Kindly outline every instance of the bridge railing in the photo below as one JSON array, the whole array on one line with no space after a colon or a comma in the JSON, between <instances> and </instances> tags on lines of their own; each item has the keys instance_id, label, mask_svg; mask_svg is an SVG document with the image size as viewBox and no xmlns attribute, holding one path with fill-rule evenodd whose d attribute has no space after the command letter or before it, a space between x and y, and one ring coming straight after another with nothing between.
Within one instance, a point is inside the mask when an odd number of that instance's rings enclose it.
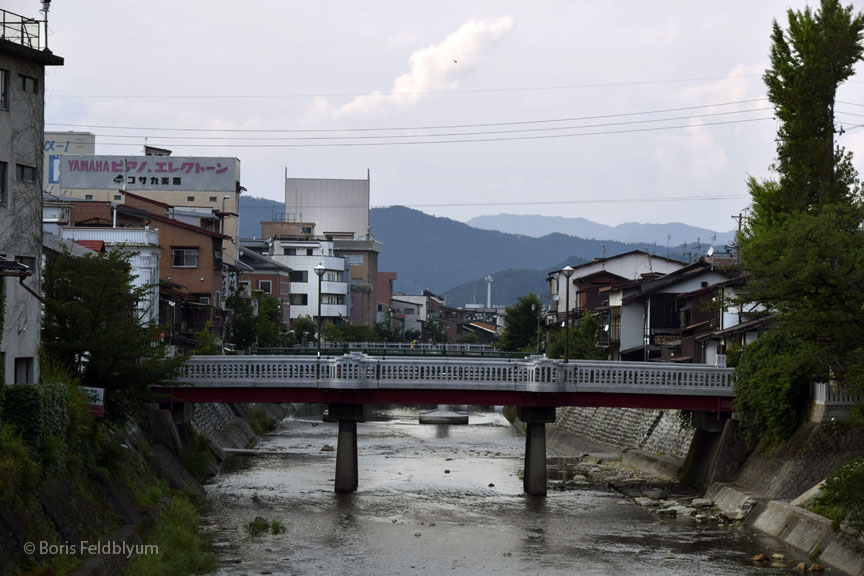
<instances>
[{"instance_id":1,"label":"bridge railing","mask_svg":"<svg viewBox=\"0 0 864 576\"><path fill-rule=\"evenodd\" d=\"M555 392L607 392L709 395L732 396L732 370L692 364L648 363L596 361L572 361L568 363L539 356L520 359L430 357L412 358L408 357L388 358L356 352L333 358L318 358L306 356L193 356L185 365L180 380L197 386L216 387L307 387L348 389L357 388L410 388Z\"/></svg>"},{"instance_id":2,"label":"bridge railing","mask_svg":"<svg viewBox=\"0 0 864 576\"><path fill-rule=\"evenodd\" d=\"M843 385L833 384L825 382L821 382L814 385L814 401L816 405L835 406L854 406L864 403L864 391L857 389L853 389Z\"/></svg>"}]
</instances>

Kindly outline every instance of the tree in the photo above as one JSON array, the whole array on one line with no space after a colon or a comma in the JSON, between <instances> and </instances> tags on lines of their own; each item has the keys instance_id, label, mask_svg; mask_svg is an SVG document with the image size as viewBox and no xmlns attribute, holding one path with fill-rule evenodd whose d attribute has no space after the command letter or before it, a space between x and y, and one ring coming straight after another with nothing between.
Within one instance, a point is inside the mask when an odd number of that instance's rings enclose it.
<instances>
[{"instance_id":1,"label":"tree","mask_svg":"<svg viewBox=\"0 0 864 576\"><path fill-rule=\"evenodd\" d=\"M207 321L201 331L195 333L196 346L192 353L195 355L220 355L220 348L212 330L210 321Z\"/></svg>"},{"instance_id":2,"label":"tree","mask_svg":"<svg viewBox=\"0 0 864 576\"><path fill-rule=\"evenodd\" d=\"M281 305L279 301L272 296L266 295L260 295L256 297L258 304L258 310L256 326L257 344L258 348L276 348L282 346L283 342L283 333L281 320L282 314Z\"/></svg>"},{"instance_id":3,"label":"tree","mask_svg":"<svg viewBox=\"0 0 864 576\"><path fill-rule=\"evenodd\" d=\"M505 326L500 345L503 350L512 351L535 351L538 347L538 328L542 313L542 304L538 296L532 293L527 296L520 297L516 303L506 309Z\"/></svg>"},{"instance_id":4,"label":"tree","mask_svg":"<svg viewBox=\"0 0 864 576\"><path fill-rule=\"evenodd\" d=\"M297 318L291 321L291 330L293 330L297 341L302 344L314 340L317 326L312 318L308 314ZM304 337L306 340L304 343Z\"/></svg>"},{"instance_id":5,"label":"tree","mask_svg":"<svg viewBox=\"0 0 864 576\"><path fill-rule=\"evenodd\" d=\"M224 301L229 314L225 325L226 341L234 344L237 350L247 350L256 343L257 335L257 322L251 300L241 295L239 287Z\"/></svg>"},{"instance_id":6,"label":"tree","mask_svg":"<svg viewBox=\"0 0 864 576\"><path fill-rule=\"evenodd\" d=\"M149 286L133 286L129 266L131 254L119 250L78 259L65 252L47 259L44 271L43 287L44 297L43 346L48 360L63 369L80 376L81 385L105 388L106 417L114 421L124 421L149 401L149 387L172 379L185 357L168 358L158 327L150 325L138 316L137 304L146 297Z\"/></svg>"},{"instance_id":7,"label":"tree","mask_svg":"<svg viewBox=\"0 0 864 576\"><path fill-rule=\"evenodd\" d=\"M599 325L595 317L590 314L584 314L575 329L571 328L569 336L569 359L599 360L607 358L607 351L597 345L599 329ZM562 358L565 347L565 331L561 329L551 333L547 355L551 358Z\"/></svg>"},{"instance_id":8,"label":"tree","mask_svg":"<svg viewBox=\"0 0 864 576\"><path fill-rule=\"evenodd\" d=\"M858 178L848 153L835 144L834 104L837 87L854 73L854 66L862 57L863 16L841 6L837 0L822 0L819 12L788 10L788 29L784 31L775 20L772 33L771 66L763 76L778 120L776 179L761 182L751 178L747 184L752 197L752 210L740 237L742 267L750 275L743 298L776 314L776 341L744 349L737 381L737 402L745 427L776 439L790 434L795 429L763 412L771 406L794 406L814 379L846 379L859 372L856 367L864 349L864 291L860 290L864 279L864 238L860 225L864 219ZM802 375L801 366L809 367Z\"/></svg>"}]
</instances>

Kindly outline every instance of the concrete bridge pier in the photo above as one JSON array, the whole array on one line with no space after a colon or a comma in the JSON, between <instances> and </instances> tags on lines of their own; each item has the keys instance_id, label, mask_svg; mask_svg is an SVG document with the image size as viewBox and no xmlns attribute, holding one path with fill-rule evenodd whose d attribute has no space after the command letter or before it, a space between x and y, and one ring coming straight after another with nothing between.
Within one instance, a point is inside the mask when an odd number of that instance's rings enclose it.
<instances>
[{"instance_id":1,"label":"concrete bridge pier","mask_svg":"<svg viewBox=\"0 0 864 576\"><path fill-rule=\"evenodd\" d=\"M555 423L555 407L531 407L527 406L517 408L517 416L526 426L526 441L523 482L523 489L527 494L544 497L547 493L545 423Z\"/></svg>"},{"instance_id":2,"label":"concrete bridge pier","mask_svg":"<svg viewBox=\"0 0 864 576\"><path fill-rule=\"evenodd\" d=\"M339 422L336 463L335 492L352 492L357 490L358 484L357 426L357 421L363 419L363 404L352 404L332 403L328 407L329 420L335 420Z\"/></svg>"}]
</instances>

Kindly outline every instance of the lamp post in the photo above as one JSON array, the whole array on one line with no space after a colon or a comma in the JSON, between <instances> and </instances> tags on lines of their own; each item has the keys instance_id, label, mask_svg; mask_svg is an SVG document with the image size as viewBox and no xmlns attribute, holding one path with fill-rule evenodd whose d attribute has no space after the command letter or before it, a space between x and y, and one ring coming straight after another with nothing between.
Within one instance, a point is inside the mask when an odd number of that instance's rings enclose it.
<instances>
[{"instance_id":1,"label":"lamp post","mask_svg":"<svg viewBox=\"0 0 864 576\"><path fill-rule=\"evenodd\" d=\"M539 355L540 345L540 314L537 314L536 304L532 304L531 308L533 313L535 313L537 321L536 340L536 354ZM542 313L542 307L541 310Z\"/></svg>"},{"instance_id":2,"label":"lamp post","mask_svg":"<svg viewBox=\"0 0 864 576\"><path fill-rule=\"evenodd\" d=\"M325 267L320 263L314 267L314 271L318 277L318 313L317 311L318 319L317 344L316 348L318 357L320 357L322 323L321 309L322 301L321 287L322 289L322 277L325 271Z\"/></svg>"},{"instance_id":3,"label":"lamp post","mask_svg":"<svg viewBox=\"0 0 864 576\"><path fill-rule=\"evenodd\" d=\"M569 280L574 272L574 269L568 265L561 272L564 276L566 280L565 283L565 338L564 363L568 363L569 355L569 286L570 288Z\"/></svg>"}]
</instances>

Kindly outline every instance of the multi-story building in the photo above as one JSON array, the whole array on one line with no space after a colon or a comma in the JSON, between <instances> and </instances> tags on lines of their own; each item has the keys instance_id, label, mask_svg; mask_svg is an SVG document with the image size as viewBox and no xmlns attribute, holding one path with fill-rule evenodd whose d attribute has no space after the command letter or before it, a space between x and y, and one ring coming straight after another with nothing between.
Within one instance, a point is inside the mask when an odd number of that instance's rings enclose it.
<instances>
[{"instance_id":1,"label":"multi-story building","mask_svg":"<svg viewBox=\"0 0 864 576\"><path fill-rule=\"evenodd\" d=\"M42 253L42 175L44 118L45 66L63 66L64 60L47 50L47 34L43 22L0 9L0 130L0 277L5 308L0 345L4 367L3 382L8 383L33 383L39 380L38 352L40 339L41 310L37 296L41 291L40 264Z\"/></svg>"},{"instance_id":2,"label":"multi-story building","mask_svg":"<svg viewBox=\"0 0 864 576\"><path fill-rule=\"evenodd\" d=\"M65 153L65 142L57 151L57 133L52 133L50 141L46 136L45 146L53 146L53 151L44 169L52 180L51 191L56 196L123 203L127 191L185 211L218 216L221 222L219 232L230 238L224 247L223 262L233 266L236 262L239 233L238 213L240 193L245 190L240 184L240 160L236 158L210 157L177 157L168 155L160 149L148 148L149 155L127 156L114 156ZM80 140L78 148L86 146L86 139L78 133L76 142ZM73 142L73 136L68 135L66 142Z\"/></svg>"},{"instance_id":3,"label":"multi-story building","mask_svg":"<svg viewBox=\"0 0 864 576\"><path fill-rule=\"evenodd\" d=\"M346 282L349 282L348 307L350 315L345 318L350 324L373 326L378 318L378 259L382 246L372 235L369 223L370 189L369 172L365 180L286 178L284 226L314 227L315 236L319 239L334 243L334 255L344 257L348 261ZM262 226L262 237L271 238L266 226ZM281 238L289 237L282 231Z\"/></svg>"}]
</instances>

